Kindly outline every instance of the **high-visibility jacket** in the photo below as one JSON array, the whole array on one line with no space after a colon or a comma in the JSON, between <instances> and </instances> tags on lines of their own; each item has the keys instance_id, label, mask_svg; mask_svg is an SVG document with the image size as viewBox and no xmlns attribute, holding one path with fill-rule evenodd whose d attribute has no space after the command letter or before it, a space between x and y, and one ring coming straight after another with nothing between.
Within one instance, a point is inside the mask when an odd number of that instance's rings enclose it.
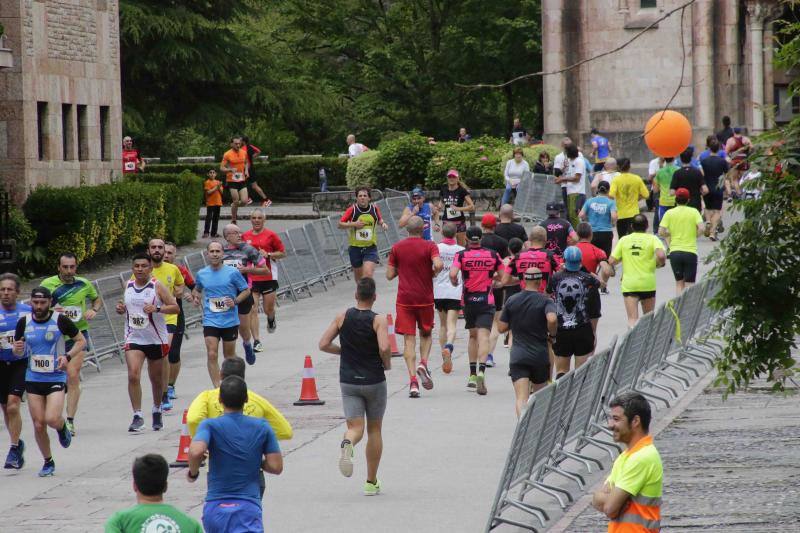
<instances>
[{"instance_id":1,"label":"high-visibility jacket","mask_svg":"<svg viewBox=\"0 0 800 533\"><path fill-rule=\"evenodd\" d=\"M662 491L663 469L661 459L651 436L646 436L638 441L633 447L623 452L616 460L607 481L612 488L620 488L631 495L618 516L610 521L608 527L608 533L658 533L660 529L660 510Z\"/></svg>"}]
</instances>

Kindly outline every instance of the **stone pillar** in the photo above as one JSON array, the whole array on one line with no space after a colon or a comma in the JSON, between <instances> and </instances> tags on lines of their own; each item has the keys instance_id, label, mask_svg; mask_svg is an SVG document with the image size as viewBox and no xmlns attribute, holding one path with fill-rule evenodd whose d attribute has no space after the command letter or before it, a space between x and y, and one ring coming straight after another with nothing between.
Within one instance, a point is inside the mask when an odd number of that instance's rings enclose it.
<instances>
[{"instance_id":1,"label":"stone pillar","mask_svg":"<svg viewBox=\"0 0 800 533\"><path fill-rule=\"evenodd\" d=\"M706 137L714 131L714 61L713 38L714 34L713 25L715 19L713 15L713 0L698 0L692 7L691 37L692 55L692 87L694 144L698 147L704 146Z\"/></svg>"},{"instance_id":2,"label":"stone pillar","mask_svg":"<svg viewBox=\"0 0 800 533\"><path fill-rule=\"evenodd\" d=\"M566 133L564 104L565 98L565 74L558 74L543 77L543 121L544 125L543 138L545 142L558 145L561 139ZM563 0L542 0L542 27L546 29L542 33L542 65L544 71L553 71L564 67L564 56L562 33L562 20Z\"/></svg>"},{"instance_id":3,"label":"stone pillar","mask_svg":"<svg viewBox=\"0 0 800 533\"><path fill-rule=\"evenodd\" d=\"M761 133L765 128L765 115L764 111L765 101L765 70L764 61L765 57L764 42L765 37L764 33L765 25L775 17L780 15L781 9L776 0L748 0L746 7L748 18L747 22L751 64L750 86L751 96L751 134Z\"/></svg>"},{"instance_id":4,"label":"stone pillar","mask_svg":"<svg viewBox=\"0 0 800 533\"><path fill-rule=\"evenodd\" d=\"M763 40L764 64L764 102L771 110L765 117L765 128L770 129L775 128L775 114L777 113L775 97L773 62L773 51L774 43L773 22L769 21L765 24Z\"/></svg>"}]
</instances>

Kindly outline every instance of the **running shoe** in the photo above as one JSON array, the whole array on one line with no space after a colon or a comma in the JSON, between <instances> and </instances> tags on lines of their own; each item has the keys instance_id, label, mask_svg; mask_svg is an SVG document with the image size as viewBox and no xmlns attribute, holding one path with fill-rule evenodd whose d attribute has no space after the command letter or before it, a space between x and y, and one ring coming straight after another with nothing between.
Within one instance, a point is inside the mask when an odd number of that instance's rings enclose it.
<instances>
[{"instance_id":1,"label":"running shoe","mask_svg":"<svg viewBox=\"0 0 800 533\"><path fill-rule=\"evenodd\" d=\"M442 350L443 364L442 369L445 374L451 373L453 367L452 360L452 352L454 348L452 344L445 344Z\"/></svg>"},{"instance_id":2,"label":"running shoe","mask_svg":"<svg viewBox=\"0 0 800 533\"><path fill-rule=\"evenodd\" d=\"M380 480L376 480L374 484L368 481L365 483L364 492L364 496L374 496L379 494L381 489L381 485Z\"/></svg>"},{"instance_id":3,"label":"running shoe","mask_svg":"<svg viewBox=\"0 0 800 533\"><path fill-rule=\"evenodd\" d=\"M162 413L160 412L152 412L152 429L157 432L163 428Z\"/></svg>"},{"instance_id":4,"label":"running shoe","mask_svg":"<svg viewBox=\"0 0 800 533\"><path fill-rule=\"evenodd\" d=\"M25 447L24 442L21 438L18 445L10 447L4 466L5 469L21 469L24 465L24 451Z\"/></svg>"},{"instance_id":5,"label":"running shoe","mask_svg":"<svg viewBox=\"0 0 800 533\"><path fill-rule=\"evenodd\" d=\"M467 386L467 390L472 391L476 389L477 387L477 376L475 375L470 375L468 381Z\"/></svg>"},{"instance_id":6,"label":"running shoe","mask_svg":"<svg viewBox=\"0 0 800 533\"><path fill-rule=\"evenodd\" d=\"M162 411L170 411L173 409L173 405L168 395L168 393L165 393L164 397L162 398L162 402L161 407Z\"/></svg>"},{"instance_id":7,"label":"running shoe","mask_svg":"<svg viewBox=\"0 0 800 533\"><path fill-rule=\"evenodd\" d=\"M720 220L717 227L717 233L723 233L725 230L724 226L722 221Z\"/></svg>"},{"instance_id":8,"label":"running shoe","mask_svg":"<svg viewBox=\"0 0 800 533\"><path fill-rule=\"evenodd\" d=\"M272 201L269 199L267 199L262 202L262 207L267 208L271 206L272 205Z\"/></svg>"},{"instance_id":9,"label":"running shoe","mask_svg":"<svg viewBox=\"0 0 800 533\"><path fill-rule=\"evenodd\" d=\"M410 383L409 388L409 397L412 398L418 398L420 397L419 386L417 381L413 379Z\"/></svg>"},{"instance_id":10,"label":"running shoe","mask_svg":"<svg viewBox=\"0 0 800 533\"><path fill-rule=\"evenodd\" d=\"M341 449L339 463L339 469L342 475L346 477L351 477L353 472L353 461L354 451L352 443L348 440L343 440L340 445Z\"/></svg>"},{"instance_id":11,"label":"running shoe","mask_svg":"<svg viewBox=\"0 0 800 533\"><path fill-rule=\"evenodd\" d=\"M58 439L60 444L63 448L67 448L71 445L72 436L65 422L61 429L57 431Z\"/></svg>"},{"instance_id":12,"label":"running shoe","mask_svg":"<svg viewBox=\"0 0 800 533\"><path fill-rule=\"evenodd\" d=\"M172 385L168 385L167 393L168 399L172 400L177 398L175 391L175 387Z\"/></svg>"},{"instance_id":13,"label":"running shoe","mask_svg":"<svg viewBox=\"0 0 800 533\"><path fill-rule=\"evenodd\" d=\"M273 333L275 332L277 327L276 323L276 319L274 317L270 319L268 316L268 331L269 333Z\"/></svg>"},{"instance_id":14,"label":"running shoe","mask_svg":"<svg viewBox=\"0 0 800 533\"><path fill-rule=\"evenodd\" d=\"M132 422L129 427L128 432L138 432L144 430L144 421L142 417L138 415L134 415Z\"/></svg>"},{"instance_id":15,"label":"running shoe","mask_svg":"<svg viewBox=\"0 0 800 533\"><path fill-rule=\"evenodd\" d=\"M477 381L477 393L480 395L486 395L488 391L487 390L485 382L485 376L483 372L479 372L477 376L476 383Z\"/></svg>"},{"instance_id":16,"label":"running shoe","mask_svg":"<svg viewBox=\"0 0 800 533\"><path fill-rule=\"evenodd\" d=\"M607 287L602 287L599 292L603 295L608 295L609 293Z\"/></svg>"},{"instance_id":17,"label":"running shoe","mask_svg":"<svg viewBox=\"0 0 800 533\"><path fill-rule=\"evenodd\" d=\"M253 344L253 348L254 352L260 353L263 352L263 346L260 340L254 340Z\"/></svg>"},{"instance_id":18,"label":"running shoe","mask_svg":"<svg viewBox=\"0 0 800 533\"><path fill-rule=\"evenodd\" d=\"M709 237L710 236L711 228L711 223L706 221L704 231L704 235L705 237Z\"/></svg>"},{"instance_id":19,"label":"running shoe","mask_svg":"<svg viewBox=\"0 0 800 533\"><path fill-rule=\"evenodd\" d=\"M509 347L510 336L509 333L506 333L504 337L504 339L503 346L507 348Z\"/></svg>"},{"instance_id":20,"label":"running shoe","mask_svg":"<svg viewBox=\"0 0 800 533\"><path fill-rule=\"evenodd\" d=\"M72 436L75 436L76 432L75 431L74 422L70 421L71 420L66 420L66 424L67 428Z\"/></svg>"},{"instance_id":21,"label":"running shoe","mask_svg":"<svg viewBox=\"0 0 800 533\"><path fill-rule=\"evenodd\" d=\"M45 462L42 468L37 475L40 477L48 477L54 475L55 465L54 461L52 459Z\"/></svg>"},{"instance_id":22,"label":"running shoe","mask_svg":"<svg viewBox=\"0 0 800 533\"><path fill-rule=\"evenodd\" d=\"M253 199L252 198L248 198L247 202L244 204L248 206L252 204L253 203Z\"/></svg>"},{"instance_id":23,"label":"running shoe","mask_svg":"<svg viewBox=\"0 0 800 533\"><path fill-rule=\"evenodd\" d=\"M422 385L426 390L430 390L433 388L433 384L432 377L427 367L427 365L421 362L417 367L416 372L422 383Z\"/></svg>"},{"instance_id":24,"label":"running shoe","mask_svg":"<svg viewBox=\"0 0 800 533\"><path fill-rule=\"evenodd\" d=\"M495 367L495 362L492 354L489 354L487 358L486 365L486 367L490 368Z\"/></svg>"},{"instance_id":25,"label":"running shoe","mask_svg":"<svg viewBox=\"0 0 800 533\"><path fill-rule=\"evenodd\" d=\"M248 343L249 344L243 344L245 353L245 357L247 364L251 365L255 365L256 358L254 350L252 345Z\"/></svg>"}]
</instances>

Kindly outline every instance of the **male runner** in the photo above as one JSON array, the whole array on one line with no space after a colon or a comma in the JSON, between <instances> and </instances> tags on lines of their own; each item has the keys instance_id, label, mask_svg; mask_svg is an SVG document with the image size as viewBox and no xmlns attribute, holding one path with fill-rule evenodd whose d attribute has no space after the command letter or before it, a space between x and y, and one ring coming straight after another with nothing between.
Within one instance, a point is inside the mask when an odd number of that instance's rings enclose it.
<instances>
[{"instance_id":1,"label":"male runner","mask_svg":"<svg viewBox=\"0 0 800 533\"><path fill-rule=\"evenodd\" d=\"M42 477L53 476L55 469L47 430L48 426L57 431L60 445L65 448L70 446L72 437L63 417L63 413L67 380L66 368L71 359L76 356L84 349L86 342L81 332L71 320L62 314L51 310L52 295L49 289L40 286L32 290L30 300L33 314L22 316L17 322L14 335L13 353L18 357L26 357L28 362L25 378L25 389L27 393L27 401L33 424L37 444L44 459L44 464L38 475ZM73 342L72 349L65 350L65 338L71 338Z\"/></svg>"},{"instance_id":2,"label":"male runner","mask_svg":"<svg viewBox=\"0 0 800 533\"><path fill-rule=\"evenodd\" d=\"M405 207L401 216L398 222L398 226L402 228L406 227L411 217L416 215L423 219L424 225L422 236L425 240L432 240L432 229L436 231L440 231L439 212L436 205L426 201L424 192L421 188L417 187L411 191L411 203Z\"/></svg>"},{"instance_id":3,"label":"male runner","mask_svg":"<svg viewBox=\"0 0 800 533\"><path fill-rule=\"evenodd\" d=\"M28 304L17 303L20 289L20 282L19 277L11 273L2 273L0 277L0 405L3 411L4 421L9 433L10 441L10 448L3 468L10 469L21 469L24 464L24 456L25 444L20 438L22 423L20 412L20 402L25 389L25 376L28 363L27 359L15 356L13 352L14 335L17 323L21 316L31 313L31 308Z\"/></svg>"},{"instance_id":4,"label":"male runner","mask_svg":"<svg viewBox=\"0 0 800 533\"><path fill-rule=\"evenodd\" d=\"M64 253L59 258L58 274L42 281L41 286L45 287L52 293L54 310L72 320L81 332L86 342L86 346L90 348L91 342L88 321L93 319L102 306L102 301L99 297L95 288L88 279L76 276L77 268L77 260L75 255L71 253ZM67 385L66 403L67 425L72 435L75 435L74 419L76 415L81 392L80 373L83 362L85 350L73 357L67 366ZM66 340L67 350L71 348L70 341ZM91 307L87 309L87 300L91 301Z\"/></svg>"},{"instance_id":5,"label":"male runner","mask_svg":"<svg viewBox=\"0 0 800 533\"><path fill-rule=\"evenodd\" d=\"M251 144L248 136L242 136L242 146L245 150L247 154L247 167L248 171L247 184L251 186L254 193L258 195L261 199L261 205L263 208L267 208L273 203L267 197L263 190L258 183L256 177L256 173L254 163L254 157L258 156L261 152L259 148ZM248 205L252 204L252 199L248 199L247 204Z\"/></svg>"},{"instance_id":6,"label":"male runner","mask_svg":"<svg viewBox=\"0 0 800 533\"><path fill-rule=\"evenodd\" d=\"M403 353L410 377L409 394L411 398L419 398L419 390L418 375L425 390L433 389L433 382L427 365L432 343L432 330L434 326L434 304L433 279L443 268L438 248L433 242L423 239L424 220L414 214L405 226L410 236L394 244L390 252L386 272L387 281L399 277L396 310L397 315L395 327L395 332L404 336L404 349ZM420 335L420 363L416 365L416 332L418 326Z\"/></svg>"},{"instance_id":7,"label":"male runner","mask_svg":"<svg viewBox=\"0 0 800 533\"><path fill-rule=\"evenodd\" d=\"M592 243L604 251L607 255L611 253L613 240L613 229L617 219L617 213L616 202L608 197L610 185L604 181L598 185L598 195L588 200L580 211L579 216L582 220L588 220L592 231L593 237Z\"/></svg>"},{"instance_id":8,"label":"male runner","mask_svg":"<svg viewBox=\"0 0 800 533\"><path fill-rule=\"evenodd\" d=\"M220 170L226 173L226 185L229 189L232 201L231 206L231 216L233 225L237 223L238 206L242 205L246 205L248 201L247 181L249 177L248 160L247 150L242 145L242 139L238 136L233 136L230 144L231 148L224 153L220 166Z\"/></svg>"},{"instance_id":9,"label":"male runner","mask_svg":"<svg viewBox=\"0 0 800 533\"><path fill-rule=\"evenodd\" d=\"M567 246L572 245L577 242L578 238L570 222L560 217L565 205L557 202L549 202L546 207L548 217L538 225L546 230L546 247L558 256L562 255Z\"/></svg>"},{"instance_id":10,"label":"male runner","mask_svg":"<svg viewBox=\"0 0 800 533\"><path fill-rule=\"evenodd\" d=\"M475 389L479 395L486 395L485 371L489 350L489 338L495 311L492 289L492 283L503 267L502 258L494 251L483 248L479 245L483 234L480 228L473 226L465 231L469 247L457 253L450 270L450 279L453 286L459 285L458 274L462 272L465 328L469 330L469 338L468 349L470 369L470 376L467 386L469 390Z\"/></svg>"},{"instance_id":11,"label":"male runner","mask_svg":"<svg viewBox=\"0 0 800 533\"><path fill-rule=\"evenodd\" d=\"M456 243L456 225L447 222L442 228L442 240L438 245L439 254L443 264L443 268L436 276L433 283L434 299L434 306L438 313L440 322L439 341L442 352L443 362L442 371L449 374L452 370L452 356L456 333L458 314L461 309L462 286L460 272L455 287L450 281L449 272L456 254L465 248Z\"/></svg>"},{"instance_id":12,"label":"male runner","mask_svg":"<svg viewBox=\"0 0 800 533\"><path fill-rule=\"evenodd\" d=\"M504 259L510 256L507 240L495 234L495 230L497 223L497 219L492 213L487 213L482 217L481 226L483 233L481 240L481 247L496 251L501 258ZM500 280L496 280L493 284L493 292L495 307L495 312L489 342L489 354L485 365L490 368L495 366L493 355L499 335L498 326L498 320L504 303L505 289Z\"/></svg>"},{"instance_id":13,"label":"male runner","mask_svg":"<svg viewBox=\"0 0 800 533\"><path fill-rule=\"evenodd\" d=\"M251 290L255 299L261 297L263 308L267 318L268 333L274 333L276 329L276 315L275 311L277 291L279 287L277 267L275 261L282 259L286 256L284 245L276 233L265 227L265 213L260 209L254 209L251 213L250 217L252 229L242 234L242 239L248 244L256 248L266 260L269 274L265 275L253 274L249 276L252 285ZM251 314L251 332L253 336L253 346L255 352L261 352L263 348L260 339L259 327L258 306L254 305Z\"/></svg>"},{"instance_id":14,"label":"male runner","mask_svg":"<svg viewBox=\"0 0 800 533\"><path fill-rule=\"evenodd\" d=\"M683 187L676 190L676 206L665 214L660 226L659 235L665 238L669 253L670 262L676 282L676 295L680 295L687 287L693 285L696 279L698 262L697 247L697 240L704 228L703 219L697 210L688 206L690 195L689 191Z\"/></svg>"},{"instance_id":15,"label":"male runner","mask_svg":"<svg viewBox=\"0 0 800 533\"><path fill-rule=\"evenodd\" d=\"M590 138L592 149L590 155L595 157L595 162L592 170L595 172L603 171L604 165L608 158L612 149L611 145L607 139L601 135L597 128L591 128L591 138Z\"/></svg>"},{"instance_id":16,"label":"male runner","mask_svg":"<svg viewBox=\"0 0 800 533\"><path fill-rule=\"evenodd\" d=\"M518 238L523 242L527 240L527 233L522 225L514 222L514 217L513 206L510 204L503 204L499 211L499 222L496 226L495 231L496 235L508 241L509 241L513 238Z\"/></svg>"},{"instance_id":17,"label":"male runner","mask_svg":"<svg viewBox=\"0 0 800 533\"><path fill-rule=\"evenodd\" d=\"M169 371L167 385L167 395L169 400L176 399L175 388L175 384L181 368L181 353L182 343L185 332L185 319L183 309L183 299L190 296L190 292L183 292L180 296L176 296L176 300L180 309L177 322L176 329L171 341L168 359L169 361ZM177 248L174 243L168 242L165 243L164 262L177 266L184 280L184 284L190 291L195 287L194 279L190 271L184 264L176 262Z\"/></svg>"},{"instance_id":18,"label":"male runner","mask_svg":"<svg viewBox=\"0 0 800 533\"><path fill-rule=\"evenodd\" d=\"M122 155L123 169L123 174L136 173L144 172L146 164L138 149L134 148L132 138L129 136L124 136L122 143L123 148Z\"/></svg>"},{"instance_id":19,"label":"male runner","mask_svg":"<svg viewBox=\"0 0 800 533\"><path fill-rule=\"evenodd\" d=\"M338 224L339 229L349 229L349 245L348 252L356 283L363 277L373 277L375 265L379 264L379 257L377 247L377 241L376 226L380 225L385 232L389 226L384 222L379 209L370 202L370 188L362 186L356 189L356 202L345 211Z\"/></svg>"},{"instance_id":20,"label":"male runner","mask_svg":"<svg viewBox=\"0 0 800 533\"><path fill-rule=\"evenodd\" d=\"M265 276L271 273L270 268L266 266L266 259L252 246L242 241L242 233L240 228L233 224L228 224L223 231L223 235L226 241L223 257L223 264L236 268L248 282L249 286L251 282L250 275L256 275ZM241 337L247 363L251 365L255 364L255 352L251 341L252 337L251 330L251 312L255 306L255 301L251 292L247 297L238 304L239 324L239 333Z\"/></svg>"},{"instance_id":21,"label":"male runner","mask_svg":"<svg viewBox=\"0 0 800 533\"><path fill-rule=\"evenodd\" d=\"M238 334L239 319L236 306L251 294L243 275L237 269L223 264L223 245L213 240L207 246L208 266L201 269L197 274L195 287L192 291L193 299L196 305L203 305L203 331L207 355L207 365L210 378L214 387L218 387L220 382L218 351L220 338L223 342L223 356L227 359L235 356L236 341Z\"/></svg>"},{"instance_id":22,"label":"male runner","mask_svg":"<svg viewBox=\"0 0 800 533\"><path fill-rule=\"evenodd\" d=\"M546 248L547 236L546 230L540 226L535 226L531 230L528 240L528 247L513 256L504 270L503 283L508 284L514 282L518 284L520 289L524 289L526 285L523 275L529 268L536 268L541 275L540 292L544 292L551 275L560 269L560 263L553 251Z\"/></svg>"},{"instance_id":23,"label":"male runner","mask_svg":"<svg viewBox=\"0 0 800 533\"><path fill-rule=\"evenodd\" d=\"M364 494L370 496L380 494L381 484L376 476L382 453L382 423L387 401L387 391L385 371L391 369L391 354L386 316L372 312L376 296L375 283L372 278L364 278L357 283L356 306L338 314L319 340L319 350L340 356L340 385L347 428L340 446L339 470L346 477L351 477L353 470L353 447L358 444L364 435L365 421L368 438L366 447L367 473ZM341 345L333 343L338 335ZM421 226L417 235L421 235Z\"/></svg>"},{"instance_id":24,"label":"male runner","mask_svg":"<svg viewBox=\"0 0 800 533\"><path fill-rule=\"evenodd\" d=\"M740 182L741 178L749 169L749 165L747 158L752 149L752 143L750 139L742 134L742 129L736 126L733 130L733 134L726 142L724 147L727 153L730 163L730 168L725 185L729 203L734 198L738 198L741 194L741 189Z\"/></svg>"},{"instance_id":25,"label":"male runner","mask_svg":"<svg viewBox=\"0 0 800 533\"><path fill-rule=\"evenodd\" d=\"M127 431L132 432L142 431L144 424L142 412L141 370L146 359L148 372L153 394L152 427L155 432L163 428L162 410L163 406L164 385L163 380L168 374L164 372L165 360L170 348L166 320L166 314L177 314L179 307L172 293L153 274L152 260L146 253L135 254L132 260L132 273L133 279L128 281L124 293L124 300L116 304L116 313L126 316L125 341L124 347L128 373L128 391L133 413L133 419Z\"/></svg>"}]
</instances>

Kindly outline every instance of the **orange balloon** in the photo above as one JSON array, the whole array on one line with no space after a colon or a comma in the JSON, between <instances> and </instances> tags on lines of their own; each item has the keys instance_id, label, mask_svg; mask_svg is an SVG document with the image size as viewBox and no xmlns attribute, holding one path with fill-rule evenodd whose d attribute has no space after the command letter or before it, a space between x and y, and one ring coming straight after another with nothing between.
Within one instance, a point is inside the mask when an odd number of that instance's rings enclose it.
<instances>
[{"instance_id":1,"label":"orange balloon","mask_svg":"<svg viewBox=\"0 0 800 533\"><path fill-rule=\"evenodd\" d=\"M667 110L657 112L648 121L645 127L645 141L650 150L657 155L663 157L676 157L688 147L692 139L692 128L687 118L679 112Z\"/></svg>"}]
</instances>

